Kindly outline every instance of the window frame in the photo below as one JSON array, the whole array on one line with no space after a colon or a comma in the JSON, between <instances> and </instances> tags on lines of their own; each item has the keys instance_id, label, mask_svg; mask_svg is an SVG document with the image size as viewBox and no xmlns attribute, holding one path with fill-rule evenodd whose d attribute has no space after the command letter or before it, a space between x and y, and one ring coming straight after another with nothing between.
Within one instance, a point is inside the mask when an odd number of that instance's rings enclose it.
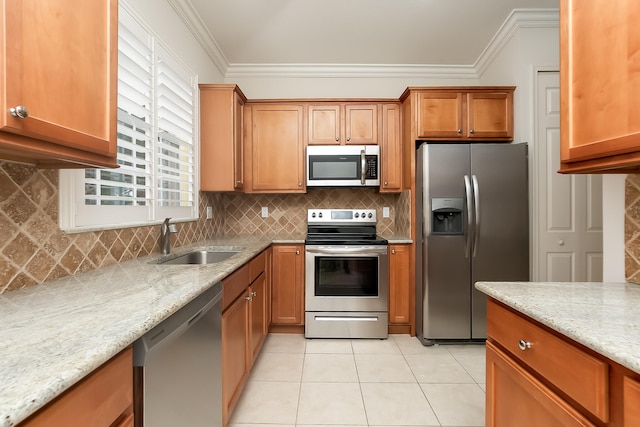
<instances>
[{"instance_id":1,"label":"window frame","mask_svg":"<svg viewBox=\"0 0 640 427\"><path fill-rule=\"evenodd\" d=\"M150 166L151 170L149 187L150 196L148 206L98 205L85 205L85 169L60 169L59 174L59 225L62 230L68 233L126 228L140 226L148 226L162 223L165 218L171 217L173 222L187 222L199 220L200 158L199 105L198 75L187 66L163 41L161 37L124 1L120 1L119 20L125 11L138 27L133 31L143 31L150 40L153 67L151 73L152 108L151 143L149 150L151 154ZM158 180L160 175L158 149L161 145L158 140L160 133L158 126L158 69L157 62L159 58L173 67L172 71L184 78L189 75L189 85L192 92L192 153L192 191L191 195L192 205L187 207L178 207L158 206L159 194ZM116 173L122 169L118 168L110 169ZM97 173L102 169L96 169Z\"/></svg>"}]
</instances>

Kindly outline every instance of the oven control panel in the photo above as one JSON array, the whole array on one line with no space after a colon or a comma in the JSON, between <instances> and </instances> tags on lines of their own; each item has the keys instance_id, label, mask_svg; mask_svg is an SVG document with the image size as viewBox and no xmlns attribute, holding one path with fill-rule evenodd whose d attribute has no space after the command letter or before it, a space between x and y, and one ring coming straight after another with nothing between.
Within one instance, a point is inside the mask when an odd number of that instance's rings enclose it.
<instances>
[{"instance_id":1,"label":"oven control panel","mask_svg":"<svg viewBox=\"0 0 640 427\"><path fill-rule=\"evenodd\" d=\"M374 224L377 222L376 211L375 209L308 209L308 223L361 223Z\"/></svg>"}]
</instances>

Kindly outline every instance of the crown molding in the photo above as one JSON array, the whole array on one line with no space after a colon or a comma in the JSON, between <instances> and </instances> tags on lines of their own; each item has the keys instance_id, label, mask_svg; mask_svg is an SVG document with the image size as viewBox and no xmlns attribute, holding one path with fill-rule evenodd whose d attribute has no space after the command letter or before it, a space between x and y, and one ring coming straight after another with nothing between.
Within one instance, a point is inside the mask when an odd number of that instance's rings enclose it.
<instances>
[{"instance_id":1,"label":"crown molding","mask_svg":"<svg viewBox=\"0 0 640 427\"><path fill-rule=\"evenodd\" d=\"M559 9L514 9L473 64L469 65L389 64L253 64L229 63L222 51L189 0L167 0L225 78L282 77L325 78L329 77L362 78L393 78L404 77L462 79L478 79L517 33L520 28L559 28Z\"/></svg>"},{"instance_id":2,"label":"crown molding","mask_svg":"<svg viewBox=\"0 0 640 427\"><path fill-rule=\"evenodd\" d=\"M473 66L479 76L482 76L488 67L508 44L518 31L522 28L559 28L559 9L514 9L496 33L492 39L476 61Z\"/></svg>"},{"instance_id":3,"label":"crown molding","mask_svg":"<svg viewBox=\"0 0 640 427\"><path fill-rule=\"evenodd\" d=\"M229 67L229 62L221 49L209 31L199 15L193 6L190 0L166 0L173 9L210 58L222 76L225 76Z\"/></svg>"}]
</instances>

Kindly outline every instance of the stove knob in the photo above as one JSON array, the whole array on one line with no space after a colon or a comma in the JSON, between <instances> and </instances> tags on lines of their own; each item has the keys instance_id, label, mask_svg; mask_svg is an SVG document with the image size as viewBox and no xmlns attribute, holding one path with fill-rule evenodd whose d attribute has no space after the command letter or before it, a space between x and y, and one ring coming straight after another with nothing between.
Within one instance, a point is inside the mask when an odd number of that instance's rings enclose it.
<instances>
[{"instance_id":1,"label":"stove knob","mask_svg":"<svg viewBox=\"0 0 640 427\"><path fill-rule=\"evenodd\" d=\"M372 213L369 213L368 216L368 218L372 218L373 217Z\"/></svg>"},{"instance_id":2,"label":"stove knob","mask_svg":"<svg viewBox=\"0 0 640 427\"><path fill-rule=\"evenodd\" d=\"M321 211L319 214L318 212L318 217L321 218L323 217L323 215Z\"/></svg>"},{"instance_id":3,"label":"stove knob","mask_svg":"<svg viewBox=\"0 0 640 427\"><path fill-rule=\"evenodd\" d=\"M312 218L316 218L316 213L314 213L316 212L312 213L311 217L312 215Z\"/></svg>"},{"instance_id":4,"label":"stove knob","mask_svg":"<svg viewBox=\"0 0 640 427\"><path fill-rule=\"evenodd\" d=\"M366 216L365 212L362 212L361 216L363 219L367 217Z\"/></svg>"},{"instance_id":5,"label":"stove knob","mask_svg":"<svg viewBox=\"0 0 640 427\"><path fill-rule=\"evenodd\" d=\"M356 212L354 216L356 217L354 218L359 218L359 213Z\"/></svg>"}]
</instances>

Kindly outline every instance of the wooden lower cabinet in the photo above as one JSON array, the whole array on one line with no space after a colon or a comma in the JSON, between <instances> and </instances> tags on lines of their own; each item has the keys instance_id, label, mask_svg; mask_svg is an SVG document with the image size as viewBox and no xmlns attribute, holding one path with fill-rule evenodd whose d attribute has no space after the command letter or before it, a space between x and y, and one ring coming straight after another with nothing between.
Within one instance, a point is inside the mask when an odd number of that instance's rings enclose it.
<instances>
[{"instance_id":1,"label":"wooden lower cabinet","mask_svg":"<svg viewBox=\"0 0 640 427\"><path fill-rule=\"evenodd\" d=\"M133 427L133 373L132 350L130 346L96 370L84 379L19 425L23 427L80 426L107 427Z\"/></svg>"},{"instance_id":2,"label":"wooden lower cabinet","mask_svg":"<svg viewBox=\"0 0 640 427\"><path fill-rule=\"evenodd\" d=\"M640 427L640 375L593 351L524 315L490 298L487 311L486 378L486 427L509 426L535 427L542 426L561 426Z\"/></svg>"},{"instance_id":3,"label":"wooden lower cabinet","mask_svg":"<svg viewBox=\"0 0 640 427\"><path fill-rule=\"evenodd\" d=\"M411 292L410 285L410 245L398 244L393 244L389 246L389 325L390 333L410 333L410 326L411 322L410 309Z\"/></svg>"},{"instance_id":4,"label":"wooden lower cabinet","mask_svg":"<svg viewBox=\"0 0 640 427\"><path fill-rule=\"evenodd\" d=\"M558 426L571 427L576 426L596 426L588 420L503 352L489 342L486 349L487 401L486 426L514 426L525 427Z\"/></svg>"},{"instance_id":5,"label":"wooden lower cabinet","mask_svg":"<svg viewBox=\"0 0 640 427\"><path fill-rule=\"evenodd\" d=\"M222 329L222 374L223 424L226 425L241 394L247 378L263 344L269 327L269 322L267 305L269 301L269 287L267 262L270 258L270 249L267 249L223 280L225 296L223 300Z\"/></svg>"},{"instance_id":6,"label":"wooden lower cabinet","mask_svg":"<svg viewBox=\"0 0 640 427\"><path fill-rule=\"evenodd\" d=\"M272 308L271 319L272 324L281 325L304 325L304 244L278 244L273 246Z\"/></svg>"},{"instance_id":7,"label":"wooden lower cabinet","mask_svg":"<svg viewBox=\"0 0 640 427\"><path fill-rule=\"evenodd\" d=\"M232 305L225 310L222 316L222 369L223 423L226 425L233 408L236 404L249 371L250 355L248 338L249 328L249 302L247 293L243 293Z\"/></svg>"}]
</instances>

